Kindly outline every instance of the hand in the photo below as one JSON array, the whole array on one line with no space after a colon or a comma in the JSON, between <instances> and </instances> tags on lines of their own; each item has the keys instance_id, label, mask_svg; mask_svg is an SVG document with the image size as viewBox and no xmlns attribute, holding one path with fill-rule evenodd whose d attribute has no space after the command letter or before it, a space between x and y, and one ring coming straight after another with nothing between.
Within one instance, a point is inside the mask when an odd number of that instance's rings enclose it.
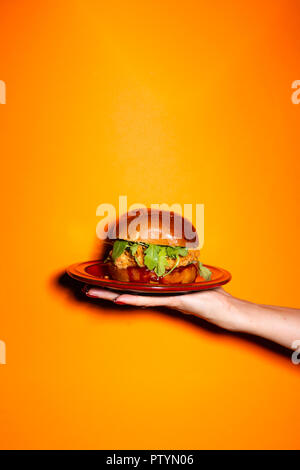
<instances>
[{"instance_id":1,"label":"hand","mask_svg":"<svg viewBox=\"0 0 300 470\"><path fill-rule=\"evenodd\" d=\"M227 293L221 288L182 295L164 296L145 296L125 294L121 294L105 289L87 286L85 290L86 295L93 298L98 298L112 301L119 305L130 305L138 307L153 307L162 306L177 310L185 314L194 315L228 330L247 333L263 337L279 344L287 348L294 348L293 344L300 340L300 310L289 308L256 304L236 298Z\"/></svg>"},{"instance_id":2,"label":"hand","mask_svg":"<svg viewBox=\"0 0 300 470\"><path fill-rule=\"evenodd\" d=\"M165 296L147 296L124 294L120 294L106 289L102 289L94 287L87 288L85 290L87 296L94 298L98 298L112 301L119 305L130 305L138 307L153 307L162 306L177 310L185 314L193 315L215 324L223 328L233 331L243 331L245 320L243 313L238 309L234 309L234 297L227 293L221 288L181 295Z\"/></svg>"}]
</instances>

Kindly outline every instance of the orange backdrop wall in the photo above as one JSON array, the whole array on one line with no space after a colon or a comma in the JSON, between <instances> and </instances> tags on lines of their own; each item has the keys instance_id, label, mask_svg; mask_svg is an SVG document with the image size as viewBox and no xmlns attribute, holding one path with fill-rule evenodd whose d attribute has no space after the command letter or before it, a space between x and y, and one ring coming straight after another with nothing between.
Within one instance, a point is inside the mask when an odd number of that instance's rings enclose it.
<instances>
[{"instance_id":1,"label":"orange backdrop wall","mask_svg":"<svg viewBox=\"0 0 300 470\"><path fill-rule=\"evenodd\" d=\"M0 77L7 85L6 105L0 105L1 187L1 279L0 338L7 346L7 365L0 365L0 448L179 448L299 448L300 407L298 398L300 366L293 365L289 358L246 339L203 329L181 317L154 310L142 310L76 299L59 279L66 265L94 258L96 247L96 207L103 202L117 204L119 195L128 195L128 203L205 203L205 244L201 256L206 263L227 268L234 277L226 288L231 294L257 302L299 307L299 138L300 106L291 102L293 80L300 79L300 5L296 0L235 1L81 0L50 1L0 0Z\"/></svg>"}]
</instances>

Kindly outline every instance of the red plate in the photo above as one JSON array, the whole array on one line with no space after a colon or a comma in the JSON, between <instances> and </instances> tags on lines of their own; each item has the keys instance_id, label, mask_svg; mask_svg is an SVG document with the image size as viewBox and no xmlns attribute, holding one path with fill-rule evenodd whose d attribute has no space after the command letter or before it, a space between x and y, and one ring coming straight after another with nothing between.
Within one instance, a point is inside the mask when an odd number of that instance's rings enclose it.
<instances>
[{"instance_id":1,"label":"red plate","mask_svg":"<svg viewBox=\"0 0 300 470\"><path fill-rule=\"evenodd\" d=\"M231 278L231 274L227 271L221 268L205 265L204 266L210 269L212 273L211 280L207 281L198 276L194 282L190 284L180 284L166 285L150 283L124 282L111 279L106 277L106 267L105 263L97 261L89 261L71 265L67 270L68 275L77 280L85 283L120 291L124 291L138 293L153 293L157 294L176 293L186 293L192 291L198 291L216 288L229 282Z\"/></svg>"}]
</instances>

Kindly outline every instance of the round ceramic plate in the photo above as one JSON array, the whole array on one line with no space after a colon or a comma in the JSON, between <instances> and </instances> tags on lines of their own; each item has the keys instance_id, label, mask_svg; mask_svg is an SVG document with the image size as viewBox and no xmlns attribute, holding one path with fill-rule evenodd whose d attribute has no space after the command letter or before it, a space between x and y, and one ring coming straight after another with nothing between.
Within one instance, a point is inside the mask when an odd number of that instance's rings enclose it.
<instances>
[{"instance_id":1,"label":"round ceramic plate","mask_svg":"<svg viewBox=\"0 0 300 470\"><path fill-rule=\"evenodd\" d=\"M227 271L221 268L205 265L212 273L211 280L206 281L198 275L194 283L188 284L182 284L166 285L151 283L123 282L111 279L107 275L105 263L97 261L90 261L73 264L67 269L68 275L75 279L84 283L112 289L112 290L139 293L168 294L169 293L185 293L193 291L198 291L216 288L229 282L231 278L231 274Z\"/></svg>"}]
</instances>

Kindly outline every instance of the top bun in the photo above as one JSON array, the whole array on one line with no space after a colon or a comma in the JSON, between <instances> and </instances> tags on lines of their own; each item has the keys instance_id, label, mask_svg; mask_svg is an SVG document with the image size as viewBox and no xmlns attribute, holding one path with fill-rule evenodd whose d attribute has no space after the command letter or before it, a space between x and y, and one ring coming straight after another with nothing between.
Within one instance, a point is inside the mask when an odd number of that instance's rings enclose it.
<instances>
[{"instance_id":1,"label":"top bun","mask_svg":"<svg viewBox=\"0 0 300 470\"><path fill-rule=\"evenodd\" d=\"M109 240L122 239L134 242L141 242L150 244L196 248L199 243L197 232L192 224L189 220L184 218L179 214L172 212L153 209L140 208L124 214L118 219L116 223L109 227L108 236Z\"/></svg>"}]
</instances>

